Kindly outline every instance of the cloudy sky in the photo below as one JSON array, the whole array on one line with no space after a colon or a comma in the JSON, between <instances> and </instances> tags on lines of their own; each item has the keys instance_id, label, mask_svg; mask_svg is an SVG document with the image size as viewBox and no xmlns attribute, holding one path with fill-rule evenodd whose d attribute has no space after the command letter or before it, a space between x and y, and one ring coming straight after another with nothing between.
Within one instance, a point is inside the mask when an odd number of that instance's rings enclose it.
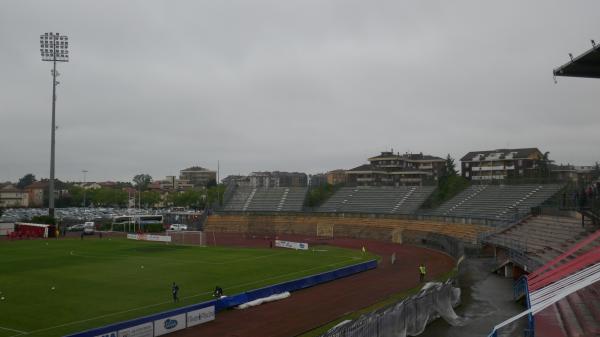
<instances>
[{"instance_id":1,"label":"cloudy sky","mask_svg":"<svg viewBox=\"0 0 600 337\"><path fill-rule=\"evenodd\" d=\"M309 0L295 1L44 1L4 0L0 4L0 181L14 180L30 172L41 178L49 175L51 100L51 63L39 60L39 34L50 31L69 35L71 62L60 65L57 107L57 179L82 180L81 170L88 169L88 180L126 180L143 171L157 178L177 174L181 168L198 165L215 169L220 160L222 176L261 170L303 171L309 173L359 166L370 156L387 149L459 157L469 151L509 147L538 147L560 163L587 164L600 160L599 138L600 118L596 101L600 87L600 80L560 78L554 85L552 69L568 61L568 52L577 55L590 48L590 38L600 40L600 1L514 1L395 1Z\"/></svg>"}]
</instances>

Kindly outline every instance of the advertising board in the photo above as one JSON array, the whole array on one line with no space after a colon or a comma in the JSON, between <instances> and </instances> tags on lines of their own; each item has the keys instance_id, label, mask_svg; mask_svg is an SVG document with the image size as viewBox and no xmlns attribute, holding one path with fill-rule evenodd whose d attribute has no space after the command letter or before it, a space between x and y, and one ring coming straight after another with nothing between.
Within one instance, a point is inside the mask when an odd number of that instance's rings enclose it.
<instances>
[{"instance_id":1,"label":"advertising board","mask_svg":"<svg viewBox=\"0 0 600 337\"><path fill-rule=\"evenodd\" d=\"M171 237L169 236L158 235L144 234L127 234L127 239L137 240L148 241L167 242L171 242Z\"/></svg>"},{"instance_id":2,"label":"advertising board","mask_svg":"<svg viewBox=\"0 0 600 337\"><path fill-rule=\"evenodd\" d=\"M154 337L154 326L152 322L149 322L142 324L124 329L118 331L118 337Z\"/></svg>"},{"instance_id":3,"label":"advertising board","mask_svg":"<svg viewBox=\"0 0 600 337\"><path fill-rule=\"evenodd\" d=\"M114 332L104 333L106 334L97 335L94 337L117 337L117 333L115 330Z\"/></svg>"},{"instance_id":4,"label":"advertising board","mask_svg":"<svg viewBox=\"0 0 600 337\"><path fill-rule=\"evenodd\" d=\"M287 248L293 249L308 250L308 244L306 243L293 242L289 241L279 240L275 240L275 245L276 247Z\"/></svg>"},{"instance_id":5,"label":"advertising board","mask_svg":"<svg viewBox=\"0 0 600 337\"><path fill-rule=\"evenodd\" d=\"M154 336L159 336L167 334L176 331L186 328L186 313L181 314L172 316L154 321Z\"/></svg>"},{"instance_id":6,"label":"advertising board","mask_svg":"<svg viewBox=\"0 0 600 337\"><path fill-rule=\"evenodd\" d=\"M215 319L215 309L214 305L209 307L203 308L196 310L187 312L187 327L189 327L197 325L211 321Z\"/></svg>"}]
</instances>

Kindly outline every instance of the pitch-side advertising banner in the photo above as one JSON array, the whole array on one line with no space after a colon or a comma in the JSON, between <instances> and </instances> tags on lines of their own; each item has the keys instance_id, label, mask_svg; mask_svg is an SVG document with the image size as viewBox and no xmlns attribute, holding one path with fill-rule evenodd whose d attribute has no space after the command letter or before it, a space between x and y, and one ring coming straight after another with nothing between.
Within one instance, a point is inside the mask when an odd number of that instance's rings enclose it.
<instances>
[{"instance_id":1,"label":"pitch-side advertising banner","mask_svg":"<svg viewBox=\"0 0 600 337\"><path fill-rule=\"evenodd\" d=\"M186 313L181 314L162 319L154 321L154 336L159 336L163 335L179 330L186 328Z\"/></svg>"},{"instance_id":2,"label":"pitch-side advertising banner","mask_svg":"<svg viewBox=\"0 0 600 337\"><path fill-rule=\"evenodd\" d=\"M154 326L152 322L142 324L124 329L118 331L118 337L154 337Z\"/></svg>"},{"instance_id":3,"label":"pitch-side advertising banner","mask_svg":"<svg viewBox=\"0 0 600 337\"><path fill-rule=\"evenodd\" d=\"M215 319L215 307L213 306L187 312L187 327L189 327L197 325L211 321Z\"/></svg>"},{"instance_id":4,"label":"pitch-side advertising banner","mask_svg":"<svg viewBox=\"0 0 600 337\"><path fill-rule=\"evenodd\" d=\"M169 236L156 235L144 234L127 234L127 239L138 240L149 241L170 242L171 242L171 237Z\"/></svg>"},{"instance_id":5,"label":"pitch-side advertising banner","mask_svg":"<svg viewBox=\"0 0 600 337\"><path fill-rule=\"evenodd\" d=\"M293 242L281 240L275 240L275 246L278 247L294 249L307 250L308 250L308 244L306 243Z\"/></svg>"}]
</instances>

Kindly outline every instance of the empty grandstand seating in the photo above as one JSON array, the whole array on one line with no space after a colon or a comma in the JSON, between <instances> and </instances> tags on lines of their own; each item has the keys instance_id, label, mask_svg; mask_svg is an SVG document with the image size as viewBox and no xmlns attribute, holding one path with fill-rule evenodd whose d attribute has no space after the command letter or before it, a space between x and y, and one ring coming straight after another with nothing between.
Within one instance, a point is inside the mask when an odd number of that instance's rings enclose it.
<instances>
[{"instance_id":1,"label":"empty grandstand seating","mask_svg":"<svg viewBox=\"0 0 600 337\"><path fill-rule=\"evenodd\" d=\"M457 238L463 241L472 243L476 242L479 234L489 231L491 227L468 224L459 224L392 218L319 216L311 215L213 215L208 217L205 227L206 231L224 232L280 234L292 234L317 236L317 229L319 225L325 224L333 226L333 236L339 237L367 238L388 241L393 241L394 233L398 233L401 242L401 232L406 229L427 232L437 233Z\"/></svg>"},{"instance_id":2,"label":"empty grandstand seating","mask_svg":"<svg viewBox=\"0 0 600 337\"><path fill-rule=\"evenodd\" d=\"M368 213L409 214L417 210L433 191L436 188L432 186L413 186L409 187L342 187L319 208L319 212L345 212Z\"/></svg>"},{"instance_id":3,"label":"empty grandstand seating","mask_svg":"<svg viewBox=\"0 0 600 337\"><path fill-rule=\"evenodd\" d=\"M451 216L481 218L496 219L515 219L529 213L532 207L538 206L558 192L562 187L562 185L554 184L524 184L522 185L472 185L436 209L428 213L432 215L441 216Z\"/></svg>"},{"instance_id":4,"label":"empty grandstand seating","mask_svg":"<svg viewBox=\"0 0 600 337\"><path fill-rule=\"evenodd\" d=\"M550 216L542 216L530 217L500 232L487 237L484 241L496 245L519 250L532 260L537 261L537 265L542 265L563 253L574 243L588 235L593 228L590 224L582 227L580 219L568 217Z\"/></svg>"},{"instance_id":5,"label":"empty grandstand seating","mask_svg":"<svg viewBox=\"0 0 600 337\"><path fill-rule=\"evenodd\" d=\"M224 210L229 211L267 211L271 212L286 211L301 211L303 206L307 190L306 188L296 187L262 188L252 188L238 187L225 205Z\"/></svg>"}]
</instances>

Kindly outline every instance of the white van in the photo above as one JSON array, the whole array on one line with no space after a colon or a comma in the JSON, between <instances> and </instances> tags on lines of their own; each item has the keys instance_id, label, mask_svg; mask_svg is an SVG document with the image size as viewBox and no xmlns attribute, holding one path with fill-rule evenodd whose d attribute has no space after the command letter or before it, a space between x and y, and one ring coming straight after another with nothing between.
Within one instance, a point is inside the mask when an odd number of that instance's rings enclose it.
<instances>
[{"instance_id":1,"label":"white van","mask_svg":"<svg viewBox=\"0 0 600 337\"><path fill-rule=\"evenodd\" d=\"M86 235L93 235L95 232L95 226L94 222L85 222L85 224L83 226L83 233Z\"/></svg>"},{"instance_id":2,"label":"white van","mask_svg":"<svg viewBox=\"0 0 600 337\"><path fill-rule=\"evenodd\" d=\"M169 228L170 230L177 231L186 231L188 229L186 224L172 224Z\"/></svg>"}]
</instances>

